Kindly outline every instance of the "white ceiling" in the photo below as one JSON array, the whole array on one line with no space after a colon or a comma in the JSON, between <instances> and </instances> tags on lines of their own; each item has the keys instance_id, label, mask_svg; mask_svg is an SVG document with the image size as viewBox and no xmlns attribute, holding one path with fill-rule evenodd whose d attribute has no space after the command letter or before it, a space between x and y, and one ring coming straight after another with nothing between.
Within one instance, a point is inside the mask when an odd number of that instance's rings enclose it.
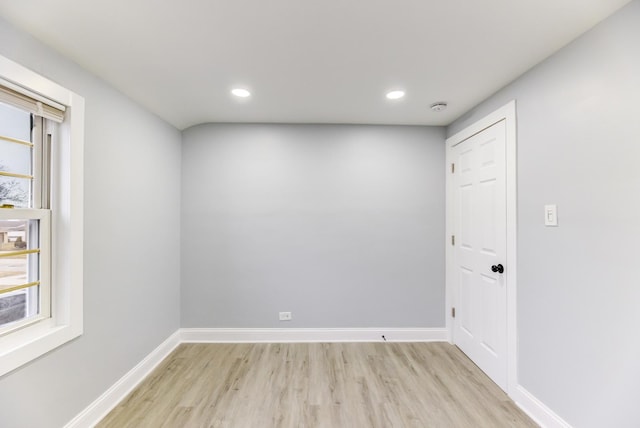
<instances>
[{"instance_id":1,"label":"white ceiling","mask_svg":"<svg viewBox=\"0 0 640 428\"><path fill-rule=\"evenodd\" d=\"M203 122L348 123L446 125L629 1L623 0L231 0L0 0L0 15L114 85L130 97L180 129ZM247 100L234 99L229 90L238 85L253 91ZM406 98L390 102L383 95L391 89L405 89ZM438 114L429 110L430 103L445 100L450 108Z\"/></svg>"}]
</instances>

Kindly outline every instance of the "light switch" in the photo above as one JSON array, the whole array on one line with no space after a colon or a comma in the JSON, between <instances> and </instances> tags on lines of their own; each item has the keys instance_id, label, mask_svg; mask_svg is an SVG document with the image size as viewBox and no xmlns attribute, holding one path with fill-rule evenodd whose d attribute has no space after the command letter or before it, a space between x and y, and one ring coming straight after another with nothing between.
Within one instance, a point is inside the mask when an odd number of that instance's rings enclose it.
<instances>
[{"instance_id":1,"label":"light switch","mask_svg":"<svg viewBox=\"0 0 640 428\"><path fill-rule=\"evenodd\" d=\"M553 205L544 205L545 222L545 226L558 226L557 213L557 207L554 203Z\"/></svg>"}]
</instances>

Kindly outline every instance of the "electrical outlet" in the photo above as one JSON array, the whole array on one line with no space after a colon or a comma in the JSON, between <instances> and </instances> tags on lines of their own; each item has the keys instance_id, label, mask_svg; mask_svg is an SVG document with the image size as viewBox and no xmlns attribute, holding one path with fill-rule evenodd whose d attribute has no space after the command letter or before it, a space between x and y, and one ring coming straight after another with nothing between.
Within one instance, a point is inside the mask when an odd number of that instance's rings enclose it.
<instances>
[{"instance_id":1,"label":"electrical outlet","mask_svg":"<svg viewBox=\"0 0 640 428\"><path fill-rule=\"evenodd\" d=\"M288 321L292 320L292 313L290 312L279 312L279 320L282 321Z\"/></svg>"}]
</instances>

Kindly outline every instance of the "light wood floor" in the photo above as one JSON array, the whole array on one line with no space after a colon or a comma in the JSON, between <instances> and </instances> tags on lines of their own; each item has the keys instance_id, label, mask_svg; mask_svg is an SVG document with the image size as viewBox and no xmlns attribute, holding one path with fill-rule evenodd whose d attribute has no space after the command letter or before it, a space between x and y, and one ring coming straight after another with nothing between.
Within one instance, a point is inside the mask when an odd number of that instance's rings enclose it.
<instances>
[{"instance_id":1,"label":"light wood floor","mask_svg":"<svg viewBox=\"0 0 640 428\"><path fill-rule=\"evenodd\" d=\"M537 427L530 419L457 348L445 343L333 343L329 344L182 344L135 390L99 424L99 428L153 427L219 427L242 428L301 427L361 428L374 427Z\"/></svg>"}]
</instances>

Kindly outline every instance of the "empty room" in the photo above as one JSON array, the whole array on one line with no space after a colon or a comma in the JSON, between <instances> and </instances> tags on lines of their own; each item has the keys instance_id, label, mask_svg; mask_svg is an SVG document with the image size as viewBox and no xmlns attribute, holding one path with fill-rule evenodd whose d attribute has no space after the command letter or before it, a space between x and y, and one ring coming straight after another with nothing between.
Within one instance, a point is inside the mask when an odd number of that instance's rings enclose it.
<instances>
[{"instance_id":1,"label":"empty room","mask_svg":"<svg viewBox=\"0 0 640 428\"><path fill-rule=\"evenodd\" d=\"M457 427L640 428L640 301L640 265L634 243L640 240L640 139L640 0L322 1L297 0L163 1L0 0L0 428L249 427Z\"/></svg>"}]
</instances>

